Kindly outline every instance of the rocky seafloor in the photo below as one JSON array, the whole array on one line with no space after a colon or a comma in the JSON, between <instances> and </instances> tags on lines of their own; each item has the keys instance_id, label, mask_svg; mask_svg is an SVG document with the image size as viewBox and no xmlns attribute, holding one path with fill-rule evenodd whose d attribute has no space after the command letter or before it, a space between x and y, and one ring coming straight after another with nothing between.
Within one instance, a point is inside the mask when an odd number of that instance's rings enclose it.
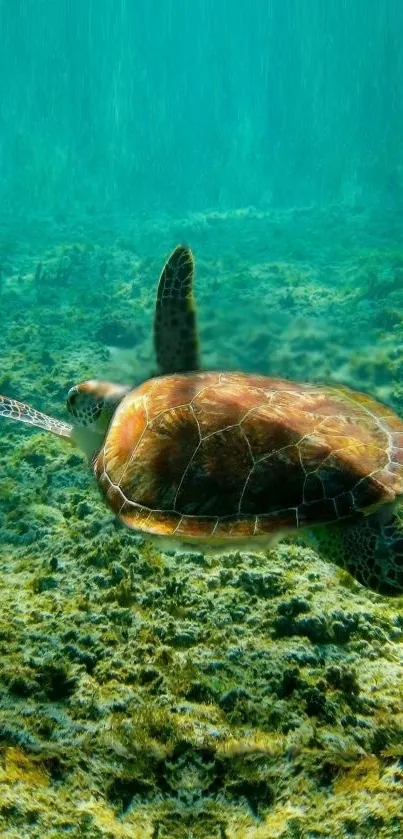
<instances>
[{"instance_id":1,"label":"rocky seafloor","mask_svg":"<svg viewBox=\"0 0 403 839\"><path fill-rule=\"evenodd\" d=\"M82 839L271 839L400 837L403 833L403 598L387 599L366 590L301 544L284 543L270 551L229 552L223 556L165 553L125 531L105 508L83 457L54 437L1 419L0 464L0 835L6 839ZM373 393L399 410L403 405L403 249L399 244L402 219L390 211L372 217L364 208L274 214L249 211L158 220L76 219L0 219L1 310L2 314L0 391L63 418L66 390L77 380L100 375L120 381L139 381L156 368L152 355L151 326L156 281L165 258L180 240L195 249L203 365L207 368L247 369L303 379L340 381Z\"/></svg>"}]
</instances>

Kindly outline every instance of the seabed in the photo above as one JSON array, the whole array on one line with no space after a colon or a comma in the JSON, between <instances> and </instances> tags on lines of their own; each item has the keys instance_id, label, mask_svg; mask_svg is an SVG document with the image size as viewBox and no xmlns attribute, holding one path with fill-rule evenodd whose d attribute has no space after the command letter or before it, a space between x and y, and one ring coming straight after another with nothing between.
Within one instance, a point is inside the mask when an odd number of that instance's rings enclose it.
<instances>
[{"instance_id":1,"label":"seabed","mask_svg":"<svg viewBox=\"0 0 403 839\"><path fill-rule=\"evenodd\" d=\"M105 507L83 457L57 438L2 420L0 446L0 833L3 839L216 839L376 839L403 835L403 598L388 600L366 590L302 545L285 543L266 553L233 551L221 558L196 552L165 554L122 528ZM139 382L153 370L151 325L155 287L162 263L174 245L183 240L195 250L201 343L204 367L251 370L306 380L341 382L365 390L403 411L403 249L397 249L402 219L390 211L376 218L361 208L336 207L275 213L243 211L154 220L103 219L79 226L68 219L0 225L2 331L0 391L63 418L66 390L77 380L97 376Z\"/></svg>"}]
</instances>

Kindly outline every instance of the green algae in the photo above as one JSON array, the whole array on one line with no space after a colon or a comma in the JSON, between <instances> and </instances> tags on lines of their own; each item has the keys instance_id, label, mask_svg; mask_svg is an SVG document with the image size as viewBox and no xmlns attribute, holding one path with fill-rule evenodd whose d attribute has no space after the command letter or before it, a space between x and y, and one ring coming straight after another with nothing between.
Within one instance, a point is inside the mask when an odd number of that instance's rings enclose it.
<instances>
[{"instance_id":1,"label":"green algae","mask_svg":"<svg viewBox=\"0 0 403 839\"><path fill-rule=\"evenodd\" d=\"M284 543L268 553L233 552L221 558L195 553L167 555L120 528L103 505L84 459L57 439L3 423L1 440L0 659L0 830L5 839L54 839L63 835L92 839L202 837L213 839L324 837L394 837L402 833L403 685L403 599L385 602L302 546ZM288 258L277 252L274 262L252 260L244 237L234 253L234 219L187 220L188 240L200 241L200 301L205 358L221 364L221 346L233 365L307 378L339 378L379 394L392 391L398 330L389 337L388 351L368 349L379 326L352 353L339 338L353 329L352 297L371 320L367 291L374 270L381 276L397 263L394 249L384 246L348 256L342 243L336 244L331 284L326 280L314 244L324 227L307 219L303 252ZM78 378L102 374L109 364L114 377L124 381L102 331L106 323L127 324L129 303L133 308L132 348L139 378L152 368L149 333L154 285L161 260L142 257L165 232L152 228L139 251L126 241L102 247L97 241L57 244L33 255L6 253L16 271L6 278L2 294L5 323L3 341L3 382L12 394L61 415L66 388ZM239 273L237 292L245 305L229 313L226 293L235 264ZM213 254L225 229L231 241L219 264ZM40 309L35 288L35 267L40 262L48 278L36 280L43 286ZM80 309L77 287L86 273L88 310ZM61 260L68 260L68 277L62 289L54 285ZM387 291L397 308L403 303L398 282ZM370 299L379 320L384 305L380 296ZM231 340L225 324L229 316L238 337ZM333 318L321 324L322 313L333 304ZM46 288L52 288L53 308L46 304ZM270 329L261 299L264 294L270 316ZM213 232L204 251L205 226ZM251 311L256 313L253 330L248 319Z\"/></svg>"}]
</instances>

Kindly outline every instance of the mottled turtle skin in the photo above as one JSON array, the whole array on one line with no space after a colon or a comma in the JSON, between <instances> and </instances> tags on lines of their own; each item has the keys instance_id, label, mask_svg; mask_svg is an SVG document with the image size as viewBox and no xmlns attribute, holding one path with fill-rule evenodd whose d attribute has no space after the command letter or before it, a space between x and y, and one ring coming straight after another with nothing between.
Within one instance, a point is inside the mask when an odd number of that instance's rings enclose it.
<instances>
[{"instance_id":1,"label":"mottled turtle skin","mask_svg":"<svg viewBox=\"0 0 403 839\"><path fill-rule=\"evenodd\" d=\"M340 387L309 385L255 375L207 372L187 375L171 375L150 380L128 394L117 407L102 447L94 461L95 474L108 503L124 524L143 533L174 538L180 542L206 542L211 548L216 544L267 537L304 527L344 522L393 502L403 491L403 423L391 409L366 395Z\"/></svg>"}]
</instances>

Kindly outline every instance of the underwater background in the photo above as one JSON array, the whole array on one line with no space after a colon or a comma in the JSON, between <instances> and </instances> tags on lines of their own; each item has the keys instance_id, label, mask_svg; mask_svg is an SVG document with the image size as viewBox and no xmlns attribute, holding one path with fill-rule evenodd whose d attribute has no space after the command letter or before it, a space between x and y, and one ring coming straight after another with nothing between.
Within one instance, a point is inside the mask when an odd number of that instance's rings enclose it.
<instances>
[{"instance_id":1,"label":"underwater background","mask_svg":"<svg viewBox=\"0 0 403 839\"><path fill-rule=\"evenodd\" d=\"M156 286L164 260L179 241L190 245L196 257L196 291L203 367L217 369L240 369L307 380L343 383L373 394L403 414L403 140L403 4L397 0L0 0L0 392L67 420L65 394L74 383L93 376L138 383L154 372L152 323ZM284 543L270 551L230 551L224 556L165 553L122 528L101 501L96 484L81 454L36 429L1 420L0 455L0 835L6 839L180 839L292 839L400 837L403 833L403 598L388 600L370 592L301 544Z\"/></svg>"}]
</instances>

